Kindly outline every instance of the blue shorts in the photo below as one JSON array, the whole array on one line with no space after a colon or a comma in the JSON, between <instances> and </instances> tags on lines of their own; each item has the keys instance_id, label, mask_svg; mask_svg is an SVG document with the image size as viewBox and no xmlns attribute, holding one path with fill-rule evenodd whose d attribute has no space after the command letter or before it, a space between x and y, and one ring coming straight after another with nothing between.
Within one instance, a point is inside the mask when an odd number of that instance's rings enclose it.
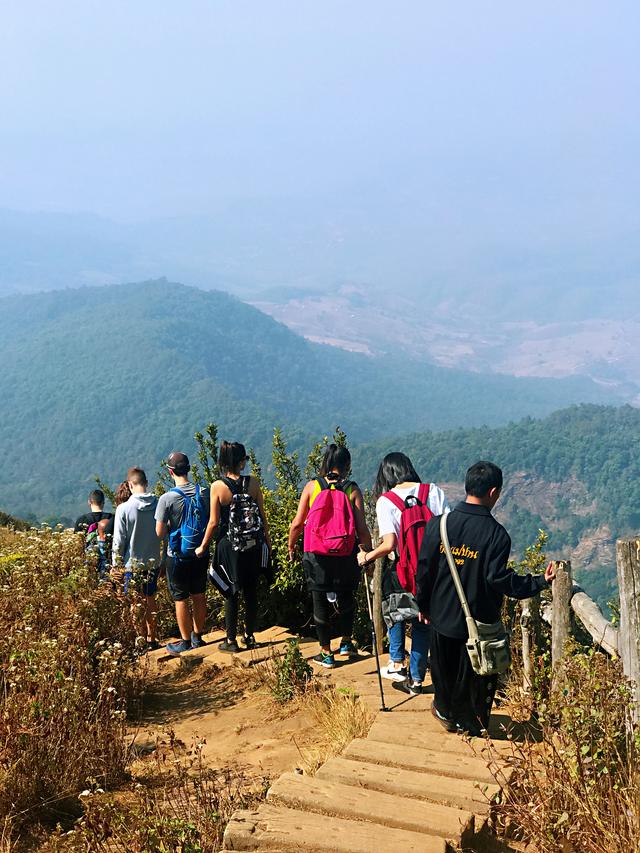
<instances>
[{"instance_id":1,"label":"blue shorts","mask_svg":"<svg viewBox=\"0 0 640 853\"><path fill-rule=\"evenodd\" d=\"M124 575L124 591L126 595L132 589L141 594L147 596L151 596L156 594L160 569L154 566L152 569L146 569L143 565L133 570L127 569Z\"/></svg>"},{"instance_id":2,"label":"blue shorts","mask_svg":"<svg viewBox=\"0 0 640 853\"><path fill-rule=\"evenodd\" d=\"M186 559L169 556L166 565L168 588L173 602L187 600L191 595L204 594L206 590L209 559L208 554L200 558Z\"/></svg>"}]
</instances>

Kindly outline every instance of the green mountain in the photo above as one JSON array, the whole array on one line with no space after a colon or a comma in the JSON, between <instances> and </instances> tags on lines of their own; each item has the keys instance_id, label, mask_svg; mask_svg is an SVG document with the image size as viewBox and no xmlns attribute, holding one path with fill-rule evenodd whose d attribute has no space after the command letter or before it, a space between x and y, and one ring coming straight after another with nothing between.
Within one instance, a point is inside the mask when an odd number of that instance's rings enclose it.
<instances>
[{"instance_id":1,"label":"green mountain","mask_svg":"<svg viewBox=\"0 0 640 853\"><path fill-rule=\"evenodd\" d=\"M194 431L213 419L220 425L222 437L244 440L267 462L273 426L282 425L292 446L305 447L339 422L354 443L413 430L442 429L458 425L498 424L528 414L544 414L571 401L611 401L607 391L587 380L532 380L455 371L400 357L377 359L308 342L256 309L224 293L190 288L161 279L140 284L66 290L0 299L0 393L3 403L0 436L6 459L0 469L0 505L23 517L72 516L81 510L95 472L114 483L133 462L155 472L161 459L178 446L190 450Z\"/></svg>"},{"instance_id":2,"label":"green mountain","mask_svg":"<svg viewBox=\"0 0 640 853\"><path fill-rule=\"evenodd\" d=\"M373 483L379 461L388 451L401 450L409 455L423 478L442 484L450 499L462 499L464 475L468 466L479 459L490 459L502 467L505 478L503 495L495 513L510 531L516 554L533 542L540 527L549 532L548 552L554 556L572 559L577 576L591 595L604 603L615 594L615 540L622 536L640 534L640 410L629 406L617 408L593 405L580 405L561 410L539 421L530 418L498 428L457 429L439 433L420 433L358 446L354 452L354 469L362 483Z\"/></svg>"}]
</instances>

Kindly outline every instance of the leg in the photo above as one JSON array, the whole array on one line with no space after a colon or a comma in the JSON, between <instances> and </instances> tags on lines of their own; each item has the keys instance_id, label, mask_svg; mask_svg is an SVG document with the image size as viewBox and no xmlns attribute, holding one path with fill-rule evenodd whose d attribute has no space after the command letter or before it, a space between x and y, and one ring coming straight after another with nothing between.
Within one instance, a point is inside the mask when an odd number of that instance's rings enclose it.
<instances>
[{"instance_id":1,"label":"leg","mask_svg":"<svg viewBox=\"0 0 640 853\"><path fill-rule=\"evenodd\" d=\"M146 611L145 615L146 633L147 642L156 642L157 618L157 611L156 607L155 594L146 596Z\"/></svg>"},{"instance_id":2,"label":"leg","mask_svg":"<svg viewBox=\"0 0 640 853\"><path fill-rule=\"evenodd\" d=\"M404 622L395 623L388 629L389 647L390 669L398 669L404 665L405 657L405 626Z\"/></svg>"},{"instance_id":3,"label":"leg","mask_svg":"<svg viewBox=\"0 0 640 853\"><path fill-rule=\"evenodd\" d=\"M480 676L473 672L470 685L470 701L474 723L481 728L488 729L491 711L498 682L498 675L488 676Z\"/></svg>"},{"instance_id":4,"label":"leg","mask_svg":"<svg viewBox=\"0 0 640 853\"><path fill-rule=\"evenodd\" d=\"M206 598L204 592L200 593L195 593L191 595L192 617L193 631L199 636L205 631L206 615Z\"/></svg>"},{"instance_id":5,"label":"leg","mask_svg":"<svg viewBox=\"0 0 640 853\"><path fill-rule=\"evenodd\" d=\"M341 636L341 646L351 642L355 612L355 590L345 590L337 594L337 601L339 616L339 628Z\"/></svg>"},{"instance_id":6,"label":"leg","mask_svg":"<svg viewBox=\"0 0 640 853\"><path fill-rule=\"evenodd\" d=\"M328 654L331 654L331 627L330 623L332 614L332 609L326 597L326 592L320 591L312 591L313 613L314 621L318 638L322 651Z\"/></svg>"},{"instance_id":7,"label":"leg","mask_svg":"<svg viewBox=\"0 0 640 853\"><path fill-rule=\"evenodd\" d=\"M427 659L431 637L431 627L415 618L411 624L411 638L410 671L412 682L422 684L426 675Z\"/></svg>"},{"instance_id":8,"label":"leg","mask_svg":"<svg viewBox=\"0 0 640 853\"><path fill-rule=\"evenodd\" d=\"M253 636L257 619L258 605L258 598L257 591L258 577L255 575L249 579L243 590L245 607L245 636Z\"/></svg>"},{"instance_id":9,"label":"leg","mask_svg":"<svg viewBox=\"0 0 640 853\"><path fill-rule=\"evenodd\" d=\"M436 631L432 631L431 646L431 675L434 688L434 706L443 717L453 720L456 701L456 693L460 668L460 646L465 655L464 641L447 638Z\"/></svg>"},{"instance_id":10,"label":"leg","mask_svg":"<svg viewBox=\"0 0 640 853\"><path fill-rule=\"evenodd\" d=\"M239 592L235 592L234 594L225 599L225 605L224 609L225 613L225 627L227 640L231 641L235 641L237 634Z\"/></svg>"},{"instance_id":11,"label":"leg","mask_svg":"<svg viewBox=\"0 0 640 853\"><path fill-rule=\"evenodd\" d=\"M189 605L189 598L175 601L176 613L176 617L180 633L182 639L190 642L191 638L192 623L193 623L190 606Z\"/></svg>"}]
</instances>

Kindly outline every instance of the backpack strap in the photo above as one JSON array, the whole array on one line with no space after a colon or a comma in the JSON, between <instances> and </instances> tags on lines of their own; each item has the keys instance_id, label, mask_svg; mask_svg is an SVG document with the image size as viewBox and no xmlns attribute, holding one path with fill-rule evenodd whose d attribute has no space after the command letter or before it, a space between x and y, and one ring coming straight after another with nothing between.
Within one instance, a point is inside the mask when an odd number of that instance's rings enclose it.
<instances>
[{"instance_id":1,"label":"backpack strap","mask_svg":"<svg viewBox=\"0 0 640 853\"><path fill-rule=\"evenodd\" d=\"M186 498L186 496L184 492L178 487L174 487L169 490L177 493L184 498Z\"/></svg>"},{"instance_id":2,"label":"backpack strap","mask_svg":"<svg viewBox=\"0 0 640 853\"><path fill-rule=\"evenodd\" d=\"M234 480L229 477L222 477L221 480L229 489L234 496L242 492L242 478L238 481Z\"/></svg>"},{"instance_id":3,"label":"backpack strap","mask_svg":"<svg viewBox=\"0 0 640 853\"><path fill-rule=\"evenodd\" d=\"M406 508L404 502L401 497L391 490L381 495L390 501L394 506L402 512Z\"/></svg>"},{"instance_id":4,"label":"backpack strap","mask_svg":"<svg viewBox=\"0 0 640 853\"><path fill-rule=\"evenodd\" d=\"M430 485L427 483L420 483L418 494L418 498L422 506L427 506L428 498L430 489Z\"/></svg>"},{"instance_id":5,"label":"backpack strap","mask_svg":"<svg viewBox=\"0 0 640 853\"><path fill-rule=\"evenodd\" d=\"M316 481L320 487L321 492L330 488L330 486L328 482L325 478L318 476L316 479Z\"/></svg>"}]
</instances>

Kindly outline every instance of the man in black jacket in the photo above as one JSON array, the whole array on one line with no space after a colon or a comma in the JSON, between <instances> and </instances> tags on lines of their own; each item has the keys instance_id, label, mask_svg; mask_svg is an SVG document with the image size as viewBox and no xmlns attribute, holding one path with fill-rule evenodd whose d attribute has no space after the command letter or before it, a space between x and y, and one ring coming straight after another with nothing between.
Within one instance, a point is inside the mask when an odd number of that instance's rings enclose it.
<instances>
[{"instance_id":1,"label":"man in black jacket","mask_svg":"<svg viewBox=\"0 0 640 853\"><path fill-rule=\"evenodd\" d=\"M432 627L431 671L435 694L432 713L448 731L464 731L476 735L487 728L497 684L497 676L479 676L473 671L466 649L468 634L464 616L447 561L439 531L440 517L434 517L426 526L417 571L417 600L421 613L429 619ZM447 530L452 552L473 617L484 624L500 621L503 596L522 599L534 596L553 581L554 571L550 563L544 575L519 575L507 566L512 544L508 533L492 516L491 511L499 498L503 481L502 470L492 463L480 461L469 468L465 480L466 500L457 505L447 517Z\"/></svg>"}]
</instances>

